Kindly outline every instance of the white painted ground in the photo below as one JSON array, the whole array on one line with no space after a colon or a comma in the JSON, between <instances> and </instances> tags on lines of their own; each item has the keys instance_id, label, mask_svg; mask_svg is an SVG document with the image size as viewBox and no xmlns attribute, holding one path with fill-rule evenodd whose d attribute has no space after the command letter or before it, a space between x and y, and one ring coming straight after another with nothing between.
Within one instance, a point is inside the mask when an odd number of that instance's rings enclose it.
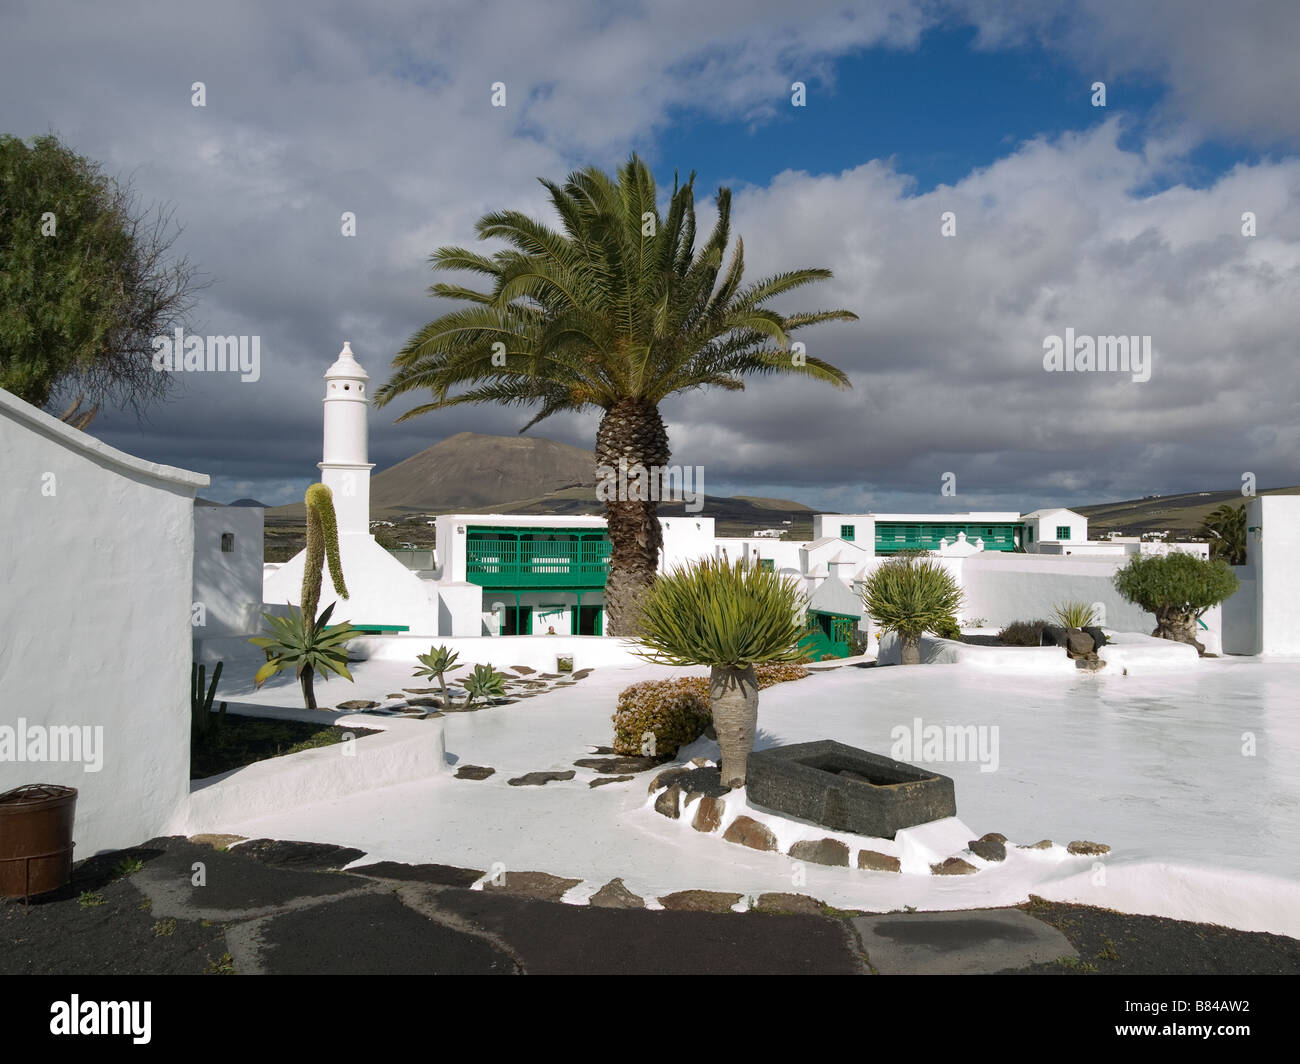
<instances>
[{"instance_id":1,"label":"white painted ground","mask_svg":"<svg viewBox=\"0 0 1300 1064\"><path fill-rule=\"evenodd\" d=\"M608 745L616 692L633 681L691 671L651 666L600 669L576 686L513 705L442 718L448 759L496 768L496 775L481 783L440 776L290 810L233 820L222 829L242 835L331 842L364 849L368 861L436 862L487 869L538 870L585 880L565 900L580 901L614 876L645 898L692 887L743 893L797 890L841 907L886 911L909 905L925 910L1017 903L1028 894L1300 936L1300 659L1238 659L1196 661L1186 674L1134 675L997 676L956 665L834 670L761 692L759 746L831 738L889 755L894 726L970 724L998 730L998 771L982 772L977 762L935 765L956 780L958 815L974 837L997 830L1014 842L1094 840L1113 847L1097 872L1092 858L1010 849L1008 860L966 877L902 875L806 865L806 883L792 885L789 857L747 850L661 817L648 807L646 773L631 782L589 789L594 773L579 768L573 781L515 789L505 781L530 770L567 769L593 745ZM322 705L418 686L405 663L376 661L357 664L355 685L333 681L317 688ZM253 695L236 694L237 676L231 675L231 698L291 706L297 690L286 682ZM1254 735L1255 756L1241 754L1247 735Z\"/></svg>"}]
</instances>

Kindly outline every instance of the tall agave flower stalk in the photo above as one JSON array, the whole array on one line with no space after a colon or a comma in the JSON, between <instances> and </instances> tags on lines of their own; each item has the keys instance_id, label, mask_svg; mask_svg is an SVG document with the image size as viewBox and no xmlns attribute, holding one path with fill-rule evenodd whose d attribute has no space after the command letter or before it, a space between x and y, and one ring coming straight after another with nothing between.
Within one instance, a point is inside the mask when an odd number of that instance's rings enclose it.
<instances>
[{"instance_id":1,"label":"tall agave flower stalk","mask_svg":"<svg viewBox=\"0 0 1300 1064\"><path fill-rule=\"evenodd\" d=\"M334 608L333 603L317 618L324 566L328 564L335 593L344 599L349 598L341 568L336 521L330 489L318 482L307 489L305 499L307 518L307 541L299 609L292 609L288 618L265 614L269 635L248 640L268 652L268 662L257 671L254 682L259 686L271 676L284 669L294 667L299 678L305 706L310 709L318 709L314 694L314 676L318 668L351 679L344 644L357 633L348 623L330 625L329 620Z\"/></svg>"},{"instance_id":2,"label":"tall agave flower stalk","mask_svg":"<svg viewBox=\"0 0 1300 1064\"><path fill-rule=\"evenodd\" d=\"M640 603L636 619L637 634L645 649L636 652L651 662L674 665L707 665L711 668L709 688L713 719L721 751L721 781L730 788L743 786L757 726L758 688L754 665L795 660L803 656L797 644L803 632L797 618L805 605L795 583L787 577L746 563L706 559L658 576Z\"/></svg>"}]
</instances>

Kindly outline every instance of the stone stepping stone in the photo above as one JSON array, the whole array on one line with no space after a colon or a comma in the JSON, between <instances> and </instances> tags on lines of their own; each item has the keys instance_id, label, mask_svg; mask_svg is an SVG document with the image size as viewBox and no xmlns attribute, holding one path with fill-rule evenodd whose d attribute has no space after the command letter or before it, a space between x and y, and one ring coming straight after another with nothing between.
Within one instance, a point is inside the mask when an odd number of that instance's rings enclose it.
<instances>
[{"instance_id":1,"label":"stone stepping stone","mask_svg":"<svg viewBox=\"0 0 1300 1064\"><path fill-rule=\"evenodd\" d=\"M575 760L573 764L578 767L590 768L600 773L611 774L637 773L658 767L662 762L661 758L633 756L617 756L610 758L583 758Z\"/></svg>"},{"instance_id":2,"label":"stone stepping stone","mask_svg":"<svg viewBox=\"0 0 1300 1064\"><path fill-rule=\"evenodd\" d=\"M357 700L349 700L338 704L336 708L343 711L375 709L379 706L378 702L367 700L355 699Z\"/></svg>"},{"instance_id":3,"label":"stone stepping stone","mask_svg":"<svg viewBox=\"0 0 1300 1064\"><path fill-rule=\"evenodd\" d=\"M597 907L623 909L645 909L645 901L639 896L633 893L626 888L621 878L615 878L606 884L589 899L589 905Z\"/></svg>"},{"instance_id":4,"label":"stone stepping stone","mask_svg":"<svg viewBox=\"0 0 1300 1064\"><path fill-rule=\"evenodd\" d=\"M541 900L558 902L568 890L581 883L582 879L567 879L541 872L526 871L504 873L504 883L496 884L490 879L484 882L483 888L485 892L503 892L521 895Z\"/></svg>"},{"instance_id":5,"label":"stone stepping stone","mask_svg":"<svg viewBox=\"0 0 1300 1064\"><path fill-rule=\"evenodd\" d=\"M424 695L440 693L440 688L436 687L427 687L416 689L402 689L407 694ZM400 696L389 696L392 697L402 697Z\"/></svg>"},{"instance_id":6,"label":"stone stepping stone","mask_svg":"<svg viewBox=\"0 0 1300 1064\"><path fill-rule=\"evenodd\" d=\"M684 890L660 897L659 902L666 910L720 913L732 912L732 907L740 901L742 895L738 893L731 893L703 890Z\"/></svg>"},{"instance_id":7,"label":"stone stepping stone","mask_svg":"<svg viewBox=\"0 0 1300 1064\"><path fill-rule=\"evenodd\" d=\"M760 912L778 914L813 915L817 916L824 915L821 903L810 896L796 893L773 892L763 894L758 897L755 907Z\"/></svg>"},{"instance_id":8,"label":"stone stepping stone","mask_svg":"<svg viewBox=\"0 0 1300 1064\"><path fill-rule=\"evenodd\" d=\"M585 668L576 671L571 674L573 680L580 680L591 674L594 670L590 668Z\"/></svg>"},{"instance_id":9,"label":"stone stepping stone","mask_svg":"<svg viewBox=\"0 0 1300 1064\"><path fill-rule=\"evenodd\" d=\"M612 748L604 746L591 746L587 748L589 753L597 755L613 755L617 752Z\"/></svg>"},{"instance_id":10,"label":"stone stepping stone","mask_svg":"<svg viewBox=\"0 0 1300 1064\"><path fill-rule=\"evenodd\" d=\"M881 974L953 975L988 974L1053 961L1063 956L1078 957L1077 951L1059 930L1016 909L993 909L962 913L943 912L878 915L851 918L873 968Z\"/></svg>"},{"instance_id":11,"label":"stone stepping stone","mask_svg":"<svg viewBox=\"0 0 1300 1064\"><path fill-rule=\"evenodd\" d=\"M437 864L424 864L410 865L385 861L362 866L349 868L346 873L383 879L429 883L439 885L467 888L484 876L484 871Z\"/></svg>"},{"instance_id":12,"label":"stone stepping stone","mask_svg":"<svg viewBox=\"0 0 1300 1064\"><path fill-rule=\"evenodd\" d=\"M506 782L511 786L541 786L553 781L565 781L573 779L577 774L573 769L565 771L538 771L527 773L519 777L510 779Z\"/></svg>"},{"instance_id":13,"label":"stone stepping stone","mask_svg":"<svg viewBox=\"0 0 1300 1064\"><path fill-rule=\"evenodd\" d=\"M459 779L482 780L487 778L494 774L496 770L491 767L469 765L459 766L455 774L455 778Z\"/></svg>"},{"instance_id":14,"label":"stone stepping stone","mask_svg":"<svg viewBox=\"0 0 1300 1064\"><path fill-rule=\"evenodd\" d=\"M561 674L557 673L544 673L536 675L538 680L557 680L561 678Z\"/></svg>"},{"instance_id":15,"label":"stone stepping stone","mask_svg":"<svg viewBox=\"0 0 1300 1064\"><path fill-rule=\"evenodd\" d=\"M530 667L519 665L508 667L513 671L525 675L530 675L536 672L536 670Z\"/></svg>"},{"instance_id":16,"label":"stone stepping stone","mask_svg":"<svg viewBox=\"0 0 1300 1064\"><path fill-rule=\"evenodd\" d=\"M593 788L609 784L629 781L634 779L635 777L631 775L620 775L618 776L604 776L591 781L588 784L589 788Z\"/></svg>"}]
</instances>

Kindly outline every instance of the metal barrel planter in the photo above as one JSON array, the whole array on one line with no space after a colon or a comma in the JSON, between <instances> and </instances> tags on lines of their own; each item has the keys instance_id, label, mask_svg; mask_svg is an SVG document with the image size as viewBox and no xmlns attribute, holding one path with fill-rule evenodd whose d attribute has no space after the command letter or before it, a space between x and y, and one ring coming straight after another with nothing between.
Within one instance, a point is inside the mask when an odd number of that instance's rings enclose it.
<instances>
[{"instance_id":1,"label":"metal barrel planter","mask_svg":"<svg viewBox=\"0 0 1300 1064\"><path fill-rule=\"evenodd\" d=\"M51 784L29 784L0 794L0 896L29 898L65 886L71 877L75 807L78 791L73 787Z\"/></svg>"}]
</instances>

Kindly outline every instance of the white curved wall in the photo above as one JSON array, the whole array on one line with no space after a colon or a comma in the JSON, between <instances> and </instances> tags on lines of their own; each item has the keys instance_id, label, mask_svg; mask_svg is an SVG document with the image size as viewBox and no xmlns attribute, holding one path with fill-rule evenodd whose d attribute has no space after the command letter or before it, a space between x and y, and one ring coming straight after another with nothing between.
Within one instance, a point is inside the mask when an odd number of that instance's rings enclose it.
<instances>
[{"instance_id":1,"label":"white curved wall","mask_svg":"<svg viewBox=\"0 0 1300 1064\"><path fill-rule=\"evenodd\" d=\"M27 783L50 782L79 788L74 838L78 860L103 850L135 845L158 834L188 793L193 529L193 496L208 477L126 456L0 390L0 539L5 547L4 588L0 600L0 724L12 727L23 717L28 726L103 729L101 770L88 772L84 763L0 761L0 792Z\"/></svg>"}]
</instances>

